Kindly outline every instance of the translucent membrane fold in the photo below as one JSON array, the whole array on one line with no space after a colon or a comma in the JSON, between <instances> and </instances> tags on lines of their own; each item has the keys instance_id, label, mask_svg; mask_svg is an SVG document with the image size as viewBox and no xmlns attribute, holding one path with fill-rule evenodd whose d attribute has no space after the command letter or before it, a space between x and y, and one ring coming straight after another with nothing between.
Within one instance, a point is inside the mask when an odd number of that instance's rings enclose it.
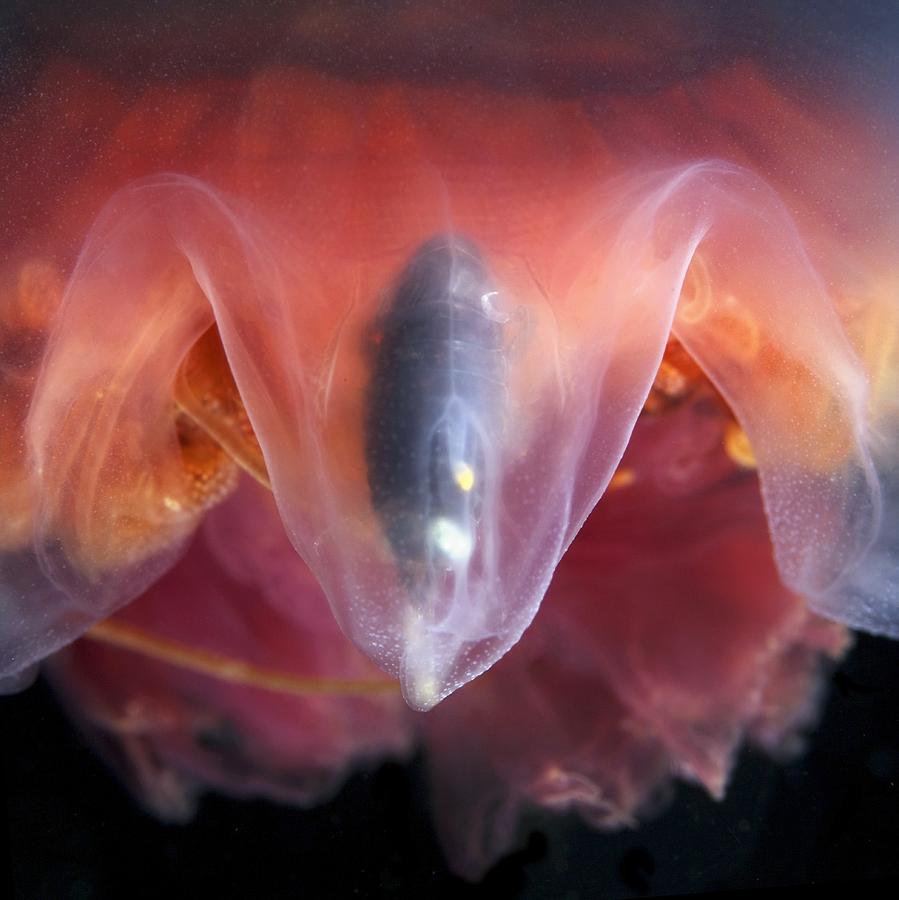
<instances>
[{"instance_id":1,"label":"translucent membrane fold","mask_svg":"<svg viewBox=\"0 0 899 900\"><path fill-rule=\"evenodd\" d=\"M870 631L899 636L892 448L871 430L866 375L784 206L760 178L726 163L707 161L664 170L632 173L559 198L560 215L547 224L549 252L522 253L461 196L457 174L425 166L382 215L393 223L394 249L356 247L345 261L321 253L312 228L297 233L192 178L170 174L138 182L115 195L93 227L70 280L44 354L27 419L25 467L34 510L34 541L4 555L4 672L11 675L57 648L148 586L173 562L205 509L232 489L237 469L198 415L176 402L179 375L192 348L214 325L263 460L248 451L239 462L272 487L290 541L321 583L342 628L374 662L400 679L408 703L426 710L503 657L533 619L560 558L613 477L673 331L738 415L756 456L778 568L785 583L827 616ZM484 309L501 333L496 378L502 398L478 418L478 503L466 505L466 553L430 558L427 579L412 579L372 502L376 472L366 451L368 405L384 307L417 250L436 235L463 235L484 262ZM457 533L423 516L440 546L458 547ZM474 477L463 465L460 486Z\"/></svg>"}]
</instances>

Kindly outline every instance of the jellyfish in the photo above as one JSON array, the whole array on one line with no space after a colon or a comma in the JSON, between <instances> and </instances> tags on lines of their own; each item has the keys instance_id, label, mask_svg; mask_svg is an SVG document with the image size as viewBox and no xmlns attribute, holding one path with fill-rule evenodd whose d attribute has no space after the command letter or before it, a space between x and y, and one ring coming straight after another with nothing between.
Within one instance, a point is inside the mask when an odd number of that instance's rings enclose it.
<instances>
[{"instance_id":1,"label":"jellyfish","mask_svg":"<svg viewBox=\"0 0 899 900\"><path fill-rule=\"evenodd\" d=\"M693 14L664 10L675 30L654 49L672 68L650 77L648 30L617 63L600 15L566 57L569 17L531 10L516 43L499 8L474 13L464 26L430 3L385 22L383 12L295 13L278 55L218 70L128 79L109 63L56 52L36 69L11 118L10 208L2 256L2 472L6 513L0 537L0 677L16 691L43 666L67 706L118 759L134 789L159 816L185 819L204 787L310 805L333 793L353 769L425 750L439 834L457 870L475 879L511 847L524 808L573 809L597 828L629 827L657 806L674 775L721 797L743 741L777 754L796 749L817 711L821 673L849 647L849 629L899 637L896 549L896 308L891 286L896 221L891 138L845 127L864 116L841 96L822 104L811 86L782 87L746 49L683 74L675 62L701 47ZM432 49L407 49L411 36L428 32Z\"/></svg>"}]
</instances>

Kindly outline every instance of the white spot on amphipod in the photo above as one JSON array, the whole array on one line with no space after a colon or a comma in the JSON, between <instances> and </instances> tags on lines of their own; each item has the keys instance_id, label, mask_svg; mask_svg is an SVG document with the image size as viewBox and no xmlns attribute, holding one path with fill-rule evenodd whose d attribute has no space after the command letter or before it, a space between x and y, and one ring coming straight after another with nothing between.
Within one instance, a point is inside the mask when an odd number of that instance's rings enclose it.
<instances>
[{"instance_id":1,"label":"white spot on amphipod","mask_svg":"<svg viewBox=\"0 0 899 900\"><path fill-rule=\"evenodd\" d=\"M490 319L495 322L504 323L508 320L508 316L502 313L495 304L494 299L499 296L499 292L494 290L483 293L480 297L480 301L483 312Z\"/></svg>"},{"instance_id":2,"label":"white spot on amphipod","mask_svg":"<svg viewBox=\"0 0 899 900\"><path fill-rule=\"evenodd\" d=\"M438 517L431 521L429 528L429 537L431 541L442 553L455 562L464 562L470 558L473 548L473 541L471 535L454 521L445 517Z\"/></svg>"}]
</instances>

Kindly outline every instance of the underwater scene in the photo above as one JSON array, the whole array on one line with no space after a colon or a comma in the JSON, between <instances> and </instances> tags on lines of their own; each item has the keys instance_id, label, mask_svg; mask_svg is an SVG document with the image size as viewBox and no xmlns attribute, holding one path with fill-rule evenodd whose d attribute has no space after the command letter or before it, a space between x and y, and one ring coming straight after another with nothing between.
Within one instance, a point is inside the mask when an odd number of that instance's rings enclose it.
<instances>
[{"instance_id":1,"label":"underwater scene","mask_svg":"<svg viewBox=\"0 0 899 900\"><path fill-rule=\"evenodd\" d=\"M738 889L881 883L899 878L899 716L899 8L890 3L363 2L11 4L0 35L0 711L4 735L11 897L295 896L632 897Z\"/></svg>"}]
</instances>

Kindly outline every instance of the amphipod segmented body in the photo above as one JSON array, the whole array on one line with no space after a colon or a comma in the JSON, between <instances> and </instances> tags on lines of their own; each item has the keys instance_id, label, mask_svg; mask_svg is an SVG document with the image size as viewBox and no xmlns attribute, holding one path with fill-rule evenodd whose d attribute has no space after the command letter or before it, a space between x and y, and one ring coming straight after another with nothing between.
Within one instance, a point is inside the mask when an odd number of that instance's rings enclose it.
<instances>
[{"instance_id":1,"label":"amphipod segmented body","mask_svg":"<svg viewBox=\"0 0 899 900\"><path fill-rule=\"evenodd\" d=\"M427 241L415 252L395 283L378 328L379 340L370 384L366 430L366 453L372 502L387 535L402 578L414 593L447 577L462 577L477 549L480 514L496 488L497 445L505 391L501 317L496 313L492 280L476 246L467 239L442 234Z\"/></svg>"}]
</instances>

